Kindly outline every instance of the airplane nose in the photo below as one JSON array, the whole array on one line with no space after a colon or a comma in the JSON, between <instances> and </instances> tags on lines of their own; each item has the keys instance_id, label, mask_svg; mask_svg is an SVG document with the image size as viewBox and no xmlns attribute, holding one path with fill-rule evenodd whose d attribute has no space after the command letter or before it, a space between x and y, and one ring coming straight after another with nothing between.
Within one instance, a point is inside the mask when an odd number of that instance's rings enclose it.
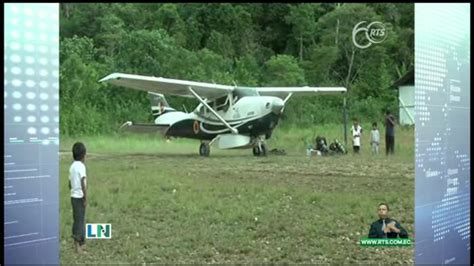
<instances>
[{"instance_id":1,"label":"airplane nose","mask_svg":"<svg viewBox=\"0 0 474 266\"><path fill-rule=\"evenodd\" d=\"M279 114L280 114L284 106L284 104L283 100L279 99L274 99L272 103L272 112L278 115Z\"/></svg>"}]
</instances>

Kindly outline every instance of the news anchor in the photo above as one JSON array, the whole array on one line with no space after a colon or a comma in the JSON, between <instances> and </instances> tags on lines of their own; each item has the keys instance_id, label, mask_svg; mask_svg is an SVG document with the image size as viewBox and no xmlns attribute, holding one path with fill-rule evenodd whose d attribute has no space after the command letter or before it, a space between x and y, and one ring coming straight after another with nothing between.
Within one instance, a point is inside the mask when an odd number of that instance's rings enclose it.
<instances>
[{"instance_id":1,"label":"news anchor","mask_svg":"<svg viewBox=\"0 0 474 266\"><path fill-rule=\"evenodd\" d=\"M380 203L378 206L378 213L379 219L371 224L369 234L369 238L408 238L408 234L406 230L401 226L399 222L394 219L390 218L388 214L389 210L388 204L384 203Z\"/></svg>"}]
</instances>

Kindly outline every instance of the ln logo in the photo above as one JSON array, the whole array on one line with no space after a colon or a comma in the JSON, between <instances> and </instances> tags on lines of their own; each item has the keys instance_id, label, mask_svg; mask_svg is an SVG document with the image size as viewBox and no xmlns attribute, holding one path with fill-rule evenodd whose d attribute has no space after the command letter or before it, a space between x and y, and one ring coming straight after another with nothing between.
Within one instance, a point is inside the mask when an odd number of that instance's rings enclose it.
<instances>
[{"instance_id":1,"label":"ln logo","mask_svg":"<svg viewBox=\"0 0 474 266\"><path fill-rule=\"evenodd\" d=\"M111 239L112 232L111 228L111 224L88 224L90 223L86 224L86 239Z\"/></svg>"}]
</instances>

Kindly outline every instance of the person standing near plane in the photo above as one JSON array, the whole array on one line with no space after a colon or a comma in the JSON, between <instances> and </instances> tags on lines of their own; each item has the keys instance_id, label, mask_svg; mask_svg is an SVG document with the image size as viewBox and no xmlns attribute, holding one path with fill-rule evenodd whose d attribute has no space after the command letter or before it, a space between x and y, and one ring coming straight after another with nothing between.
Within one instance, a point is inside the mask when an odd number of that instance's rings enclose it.
<instances>
[{"instance_id":1,"label":"person standing near plane","mask_svg":"<svg viewBox=\"0 0 474 266\"><path fill-rule=\"evenodd\" d=\"M69 169L69 188L71 192L71 200L73 215L72 235L76 252L82 253L85 246L85 211L87 203L86 182L86 168L85 164L86 148L84 144L80 142L76 142L73 146L72 151L74 160Z\"/></svg>"},{"instance_id":2,"label":"person standing near plane","mask_svg":"<svg viewBox=\"0 0 474 266\"><path fill-rule=\"evenodd\" d=\"M393 116L389 110L386 111L385 123L386 131L385 135L386 145L386 155L395 153L394 152L394 144L395 134L394 130L395 124L395 120Z\"/></svg>"},{"instance_id":3,"label":"person standing near plane","mask_svg":"<svg viewBox=\"0 0 474 266\"><path fill-rule=\"evenodd\" d=\"M373 122L372 127L371 135L371 139L372 153L373 154L375 155L379 153L379 146L380 140L379 131L377 127L377 122Z\"/></svg>"},{"instance_id":4,"label":"person standing near plane","mask_svg":"<svg viewBox=\"0 0 474 266\"><path fill-rule=\"evenodd\" d=\"M354 123L351 129L352 134L353 138L353 149L354 153L359 154L361 144L361 140L362 128L359 124L358 121L358 119L354 119Z\"/></svg>"}]
</instances>

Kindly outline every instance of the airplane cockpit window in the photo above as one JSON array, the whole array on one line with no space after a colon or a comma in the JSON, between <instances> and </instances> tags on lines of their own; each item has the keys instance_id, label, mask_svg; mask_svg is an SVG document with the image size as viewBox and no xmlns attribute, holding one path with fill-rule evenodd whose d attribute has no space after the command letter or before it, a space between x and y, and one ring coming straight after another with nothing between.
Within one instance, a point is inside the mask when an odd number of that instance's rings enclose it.
<instances>
[{"instance_id":1,"label":"airplane cockpit window","mask_svg":"<svg viewBox=\"0 0 474 266\"><path fill-rule=\"evenodd\" d=\"M218 98L217 98L214 103L216 111L221 111L219 110L227 111L229 107L230 103L227 96L222 97Z\"/></svg>"},{"instance_id":2,"label":"airplane cockpit window","mask_svg":"<svg viewBox=\"0 0 474 266\"><path fill-rule=\"evenodd\" d=\"M219 106L223 105L225 104L227 100L227 96L225 96L223 97L217 98L215 101L216 107Z\"/></svg>"}]
</instances>

